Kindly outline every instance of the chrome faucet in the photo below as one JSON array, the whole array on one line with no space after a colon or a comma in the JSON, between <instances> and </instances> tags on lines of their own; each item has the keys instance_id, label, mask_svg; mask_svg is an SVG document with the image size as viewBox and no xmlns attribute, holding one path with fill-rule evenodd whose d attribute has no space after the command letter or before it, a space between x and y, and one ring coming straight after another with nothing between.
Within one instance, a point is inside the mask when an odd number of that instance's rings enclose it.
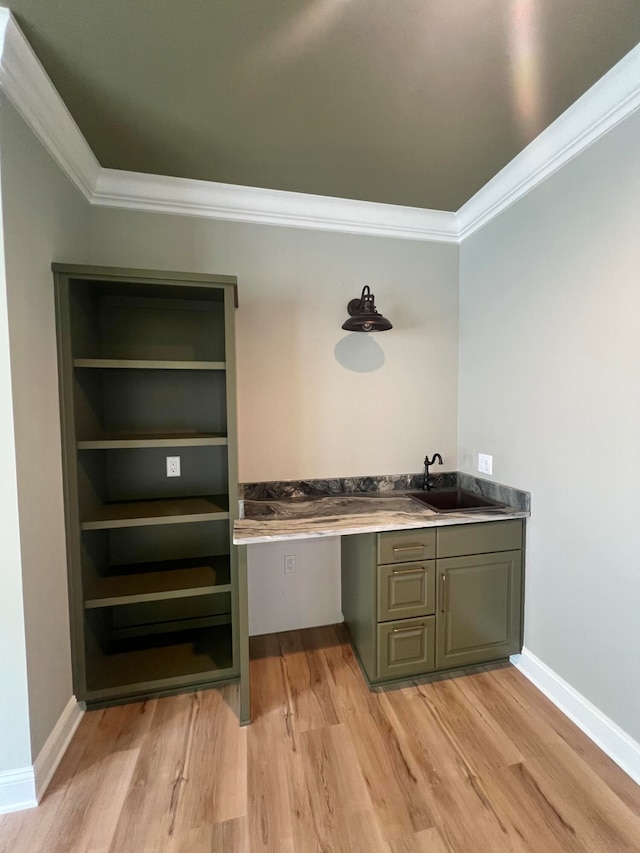
<instances>
[{"instance_id":1,"label":"chrome faucet","mask_svg":"<svg viewBox=\"0 0 640 853\"><path fill-rule=\"evenodd\" d=\"M424 467L423 482L422 489L428 491L431 489L431 486L429 478L429 467L435 464L436 460L440 465L444 464L441 456L439 453L435 453L430 461L428 455L424 458Z\"/></svg>"}]
</instances>

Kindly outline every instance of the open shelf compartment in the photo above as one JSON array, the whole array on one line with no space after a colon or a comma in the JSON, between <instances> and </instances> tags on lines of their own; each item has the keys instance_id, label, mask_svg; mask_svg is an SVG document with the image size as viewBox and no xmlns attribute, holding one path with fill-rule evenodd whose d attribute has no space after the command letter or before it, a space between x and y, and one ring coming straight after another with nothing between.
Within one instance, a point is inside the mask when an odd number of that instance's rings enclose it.
<instances>
[{"instance_id":1,"label":"open shelf compartment","mask_svg":"<svg viewBox=\"0 0 640 853\"><path fill-rule=\"evenodd\" d=\"M95 574L87 579L84 588L84 607L88 609L116 605L226 593L231 592L229 555L222 555L112 566L106 575Z\"/></svg>"},{"instance_id":2,"label":"open shelf compartment","mask_svg":"<svg viewBox=\"0 0 640 853\"><path fill-rule=\"evenodd\" d=\"M87 676L87 703L117 696L132 695L202 684L232 678L238 674L233 661L231 624L213 627L194 629L172 633L149 635L144 638L134 638L116 641L104 652L94 655Z\"/></svg>"},{"instance_id":3,"label":"open shelf compartment","mask_svg":"<svg viewBox=\"0 0 640 853\"><path fill-rule=\"evenodd\" d=\"M85 649L87 664L87 687L90 691L107 689L118 684L129 686L163 681L181 676L199 676L203 673L219 677L233 668L233 639L230 591L224 593L200 596L196 598L160 599L120 604L85 611Z\"/></svg>"}]
</instances>

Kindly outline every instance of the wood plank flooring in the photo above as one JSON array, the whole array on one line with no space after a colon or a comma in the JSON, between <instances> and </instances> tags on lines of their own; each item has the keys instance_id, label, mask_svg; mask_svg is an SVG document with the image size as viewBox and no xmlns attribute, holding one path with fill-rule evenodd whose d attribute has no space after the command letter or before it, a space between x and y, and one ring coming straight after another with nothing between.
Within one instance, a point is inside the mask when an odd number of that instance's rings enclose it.
<instances>
[{"instance_id":1,"label":"wood plank flooring","mask_svg":"<svg viewBox=\"0 0 640 853\"><path fill-rule=\"evenodd\" d=\"M39 809L0 817L0 853L373 853L502 853L506 851L545 853L640 853L640 789L511 666L393 690L369 692L340 626L253 638L251 668L253 725L241 729L237 722L238 691L236 686L86 713Z\"/></svg>"}]
</instances>

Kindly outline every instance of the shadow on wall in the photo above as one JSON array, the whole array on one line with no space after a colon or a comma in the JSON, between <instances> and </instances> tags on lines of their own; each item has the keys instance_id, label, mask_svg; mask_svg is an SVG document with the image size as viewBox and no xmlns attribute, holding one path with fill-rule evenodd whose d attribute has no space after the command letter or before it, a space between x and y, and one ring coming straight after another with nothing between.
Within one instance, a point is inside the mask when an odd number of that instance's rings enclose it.
<instances>
[{"instance_id":1,"label":"shadow on wall","mask_svg":"<svg viewBox=\"0 0 640 853\"><path fill-rule=\"evenodd\" d=\"M336 344L334 351L336 359L343 367L354 372L365 373L373 372L380 369L384 365L385 357L384 351L371 335L359 333L350 333Z\"/></svg>"}]
</instances>

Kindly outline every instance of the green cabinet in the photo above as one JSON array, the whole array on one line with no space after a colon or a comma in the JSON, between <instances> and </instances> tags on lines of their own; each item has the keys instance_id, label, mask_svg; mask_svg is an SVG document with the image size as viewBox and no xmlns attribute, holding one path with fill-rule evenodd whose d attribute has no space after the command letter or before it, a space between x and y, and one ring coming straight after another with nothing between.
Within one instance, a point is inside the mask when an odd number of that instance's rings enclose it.
<instances>
[{"instance_id":1,"label":"green cabinet","mask_svg":"<svg viewBox=\"0 0 640 853\"><path fill-rule=\"evenodd\" d=\"M55 282L74 691L78 699L92 706L198 687L238 677L238 590L236 553L230 541L237 500L234 344L235 279L230 277L58 265L54 265ZM170 472L168 458L177 459L181 473Z\"/></svg>"},{"instance_id":2,"label":"green cabinet","mask_svg":"<svg viewBox=\"0 0 640 853\"><path fill-rule=\"evenodd\" d=\"M520 519L342 537L342 597L344 617L361 664L370 682L377 683L503 659L521 649L523 549L524 524Z\"/></svg>"},{"instance_id":3,"label":"green cabinet","mask_svg":"<svg viewBox=\"0 0 640 853\"><path fill-rule=\"evenodd\" d=\"M377 590L378 603L377 612L377 622L414 617L424 616L435 612L435 560L399 565L378 565Z\"/></svg>"},{"instance_id":4,"label":"green cabinet","mask_svg":"<svg viewBox=\"0 0 640 853\"><path fill-rule=\"evenodd\" d=\"M417 619L407 619L383 623L377 625L377 667L378 677L382 679L406 678L434 669L435 637L435 617L429 616Z\"/></svg>"},{"instance_id":5,"label":"green cabinet","mask_svg":"<svg viewBox=\"0 0 640 853\"><path fill-rule=\"evenodd\" d=\"M522 564L522 551L507 551L471 556L445 558L437 561L440 584L440 610L437 621L436 668L448 668L469 665L506 657L520 651L520 615Z\"/></svg>"}]
</instances>

